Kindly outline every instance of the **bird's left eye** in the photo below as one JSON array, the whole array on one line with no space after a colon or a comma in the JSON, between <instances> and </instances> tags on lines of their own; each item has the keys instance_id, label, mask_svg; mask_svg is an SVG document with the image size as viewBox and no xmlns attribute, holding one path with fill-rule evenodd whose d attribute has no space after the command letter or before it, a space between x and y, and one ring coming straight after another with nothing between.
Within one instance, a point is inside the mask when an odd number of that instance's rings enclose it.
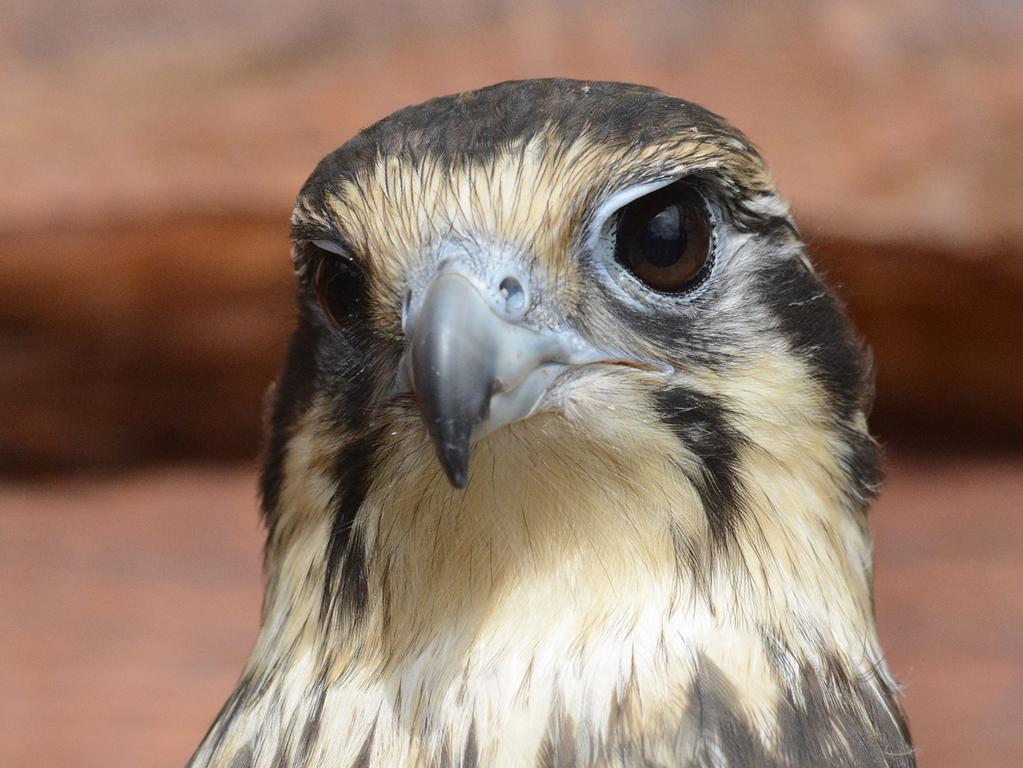
<instances>
[{"instance_id":1,"label":"bird's left eye","mask_svg":"<svg viewBox=\"0 0 1023 768\"><path fill-rule=\"evenodd\" d=\"M318 303L327 319L336 326L341 327L350 321L359 311L363 295L363 287L361 273L351 260L332 248L328 250L314 243L308 244L317 259L315 275L315 290Z\"/></svg>"},{"instance_id":2,"label":"bird's left eye","mask_svg":"<svg viewBox=\"0 0 1023 768\"><path fill-rule=\"evenodd\" d=\"M635 200L622 209L617 227L615 253L616 260L642 282L658 292L676 294L691 290L702 282L709 272L710 228L705 207L698 193L687 185L677 183Z\"/></svg>"}]
</instances>

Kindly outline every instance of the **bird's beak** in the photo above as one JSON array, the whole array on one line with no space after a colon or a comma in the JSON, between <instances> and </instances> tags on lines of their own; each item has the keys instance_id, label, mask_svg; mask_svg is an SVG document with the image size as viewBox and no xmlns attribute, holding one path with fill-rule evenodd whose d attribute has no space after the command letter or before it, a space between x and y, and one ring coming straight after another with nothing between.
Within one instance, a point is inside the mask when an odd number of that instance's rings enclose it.
<instances>
[{"instance_id":1,"label":"bird's beak","mask_svg":"<svg viewBox=\"0 0 1023 768\"><path fill-rule=\"evenodd\" d=\"M407 344L399 370L398 389L411 389L451 485L463 489L467 484L471 445L485 434L533 413L555 376L568 366L599 362L609 356L594 348L569 329L532 327L526 320L530 300L528 281L523 275L506 273L493 280L484 280L467 266L445 261L426 284L421 300L412 302L404 320Z\"/></svg>"}]
</instances>

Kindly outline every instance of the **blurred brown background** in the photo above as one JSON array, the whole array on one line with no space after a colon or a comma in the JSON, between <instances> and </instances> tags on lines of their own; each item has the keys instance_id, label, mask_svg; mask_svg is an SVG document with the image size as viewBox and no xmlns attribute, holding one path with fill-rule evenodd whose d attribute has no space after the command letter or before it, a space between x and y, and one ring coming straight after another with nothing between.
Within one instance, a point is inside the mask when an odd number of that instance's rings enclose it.
<instances>
[{"instance_id":1,"label":"blurred brown background","mask_svg":"<svg viewBox=\"0 0 1023 768\"><path fill-rule=\"evenodd\" d=\"M355 131L407 103L504 79L555 75L644 82L693 100L731 119L762 148L821 266L839 288L876 354L878 395L873 424L890 451L889 485L872 518L877 540L877 610L890 664L903 683L922 768L1023 765L1023 395L1023 7L1017 0L866 2L783 0L752 5L702 0L639 3L412 1L248 3L240 1L4 0L0 11L0 616L0 766L182 766L234 683L258 625L260 548L254 477L262 397L281 355L292 317L286 222L293 196L316 162Z\"/></svg>"}]
</instances>

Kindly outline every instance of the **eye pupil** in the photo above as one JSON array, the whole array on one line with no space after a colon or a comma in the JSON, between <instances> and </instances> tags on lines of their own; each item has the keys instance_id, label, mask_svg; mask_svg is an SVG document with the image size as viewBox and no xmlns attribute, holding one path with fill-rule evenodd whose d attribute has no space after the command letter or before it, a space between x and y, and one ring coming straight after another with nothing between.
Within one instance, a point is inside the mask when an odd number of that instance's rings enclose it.
<instances>
[{"instance_id":1,"label":"eye pupil","mask_svg":"<svg viewBox=\"0 0 1023 768\"><path fill-rule=\"evenodd\" d=\"M696 190L682 183L676 183L633 201L621 210L616 237L615 256L619 263L643 283L657 292L680 294L692 289L703 282L709 272L708 265L710 253L710 229L704 204Z\"/></svg>"},{"instance_id":2,"label":"eye pupil","mask_svg":"<svg viewBox=\"0 0 1023 768\"><path fill-rule=\"evenodd\" d=\"M667 267L677 262L682 256L686 248L687 235L683 227L681 212L677 206L670 206L651 218L639 236L636 244L643 252L647 261L657 267Z\"/></svg>"}]
</instances>

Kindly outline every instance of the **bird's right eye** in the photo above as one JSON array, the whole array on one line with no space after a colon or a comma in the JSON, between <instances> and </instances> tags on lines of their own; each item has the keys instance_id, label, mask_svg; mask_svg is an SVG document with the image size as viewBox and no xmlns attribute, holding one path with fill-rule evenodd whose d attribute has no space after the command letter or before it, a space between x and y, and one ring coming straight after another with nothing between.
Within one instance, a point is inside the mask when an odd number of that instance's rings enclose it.
<instances>
[{"instance_id":1,"label":"bird's right eye","mask_svg":"<svg viewBox=\"0 0 1023 768\"><path fill-rule=\"evenodd\" d=\"M633 201L621 211L616 236L616 258L632 275L657 292L678 295L694 289L708 276L710 268L710 228L705 205L695 190L684 184L676 183Z\"/></svg>"},{"instance_id":2,"label":"bird's right eye","mask_svg":"<svg viewBox=\"0 0 1023 768\"><path fill-rule=\"evenodd\" d=\"M317 243L310 243L308 247L312 250L316 262L315 275L315 290L318 303L325 316L334 326L341 327L352 321L360 311L363 295L363 284L361 272L351 260L339 250L325 248Z\"/></svg>"}]
</instances>

